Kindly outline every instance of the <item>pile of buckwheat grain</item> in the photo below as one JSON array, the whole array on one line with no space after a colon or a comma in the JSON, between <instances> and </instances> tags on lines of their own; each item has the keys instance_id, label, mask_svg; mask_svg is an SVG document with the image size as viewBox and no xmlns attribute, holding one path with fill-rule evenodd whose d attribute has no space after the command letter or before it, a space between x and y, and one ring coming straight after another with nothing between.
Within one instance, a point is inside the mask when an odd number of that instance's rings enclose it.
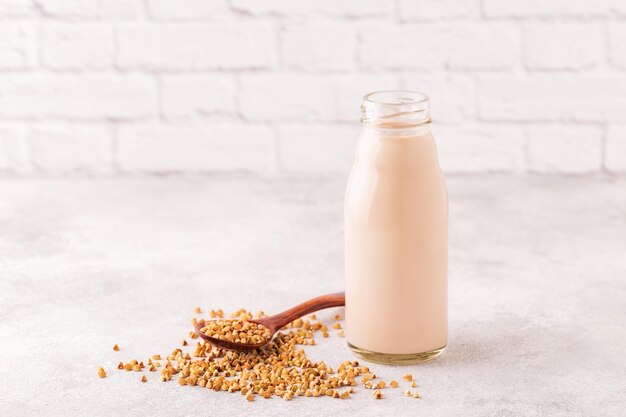
<instances>
[{"instance_id":1,"label":"pile of buckwheat grain","mask_svg":"<svg viewBox=\"0 0 626 417\"><path fill-rule=\"evenodd\" d=\"M257 344L266 342L272 335L271 330L262 325L246 320L233 319L227 320L221 319L205 321L205 325L201 330L205 335L216 339L238 343L249 344Z\"/></svg>"},{"instance_id":2,"label":"pile of buckwheat grain","mask_svg":"<svg viewBox=\"0 0 626 417\"><path fill-rule=\"evenodd\" d=\"M192 355L185 353L179 348L174 349L171 354L163 358L157 354L150 357L145 362L134 359L126 363L120 362L117 369L142 373L146 367L149 372L157 372L159 381L166 382L175 379L182 386L195 386L216 391L238 392L250 402L257 397L270 398L274 396L289 400L295 397L313 397L328 396L345 400L355 393L359 382L366 389L373 390L374 399L384 398L382 391L388 387L394 389L400 387L395 379L388 384L383 381L374 381L378 377L356 361L344 361L335 370L324 362L312 362L300 346L307 345L316 345L315 334L320 332L325 338L330 336L328 328L313 314L306 319L297 319L278 332L270 342L261 348L243 352L221 349L203 341L197 341ZM231 315L230 320L224 320L223 310L211 310L210 317L218 320L209 321L203 330L205 334L225 340L246 343L259 343L270 338L270 330L247 320L265 317L262 311L255 316L243 308ZM344 337L339 322L341 316L337 315L333 326L338 336ZM411 375L407 374L403 377L413 388L417 386ZM403 395L420 399L419 393L406 390ZM103 379L107 376L104 368L98 367L98 376ZM190 339L198 339L198 335L193 330L189 334ZM147 379L143 373L139 380L144 383ZM193 325L204 320L193 319ZM187 340L182 340L182 346L188 346ZM195 312L201 314L201 309L196 307ZM113 350L120 351L119 347L115 345Z\"/></svg>"}]
</instances>

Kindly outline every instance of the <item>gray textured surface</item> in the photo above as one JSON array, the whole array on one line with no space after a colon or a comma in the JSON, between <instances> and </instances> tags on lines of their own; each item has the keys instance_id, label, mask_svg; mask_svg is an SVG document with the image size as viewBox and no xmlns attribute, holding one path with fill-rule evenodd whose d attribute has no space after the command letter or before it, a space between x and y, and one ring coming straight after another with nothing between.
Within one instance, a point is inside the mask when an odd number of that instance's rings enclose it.
<instances>
[{"instance_id":1,"label":"gray textured surface","mask_svg":"<svg viewBox=\"0 0 626 417\"><path fill-rule=\"evenodd\" d=\"M114 370L117 361L171 351L188 332L194 306L234 309L241 306L275 312L313 295L342 289L342 182L220 179L27 180L0 180L0 415L126 415L294 415L555 416L624 416L626 384L626 179L479 177L449 178L451 217L450 286L450 345L440 359L411 369L371 366L387 380L412 371L420 385L421 401L402 397L399 390L385 390L385 401L376 401L364 389L345 402L328 398L245 402L241 396L157 382L153 373L148 383L140 384L138 374ZM309 349L311 357L336 363L351 356L342 339L334 336ZM105 365L110 376L103 380L96 378L96 366ZM112 352L112 344L119 343L123 351ZM319 315L330 320L334 310Z\"/></svg>"}]
</instances>

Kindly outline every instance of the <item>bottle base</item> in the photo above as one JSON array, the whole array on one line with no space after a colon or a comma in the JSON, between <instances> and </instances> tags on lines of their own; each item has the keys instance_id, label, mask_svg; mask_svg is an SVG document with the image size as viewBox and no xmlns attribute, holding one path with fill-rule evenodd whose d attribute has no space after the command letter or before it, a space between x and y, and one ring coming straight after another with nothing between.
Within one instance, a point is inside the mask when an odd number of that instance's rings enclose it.
<instances>
[{"instance_id":1,"label":"bottle base","mask_svg":"<svg viewBox=\"0 0 626 417\"><path fill-rule=\"evenodd\" d=\"M369 362L390 365L408 365L422 363L433 359L440 355L445 350L446 346L425 352L410 354L394 354L380 353L371 351L357 347L348 342L348 347L359 357Z\"/></svg>"}]
</instances>

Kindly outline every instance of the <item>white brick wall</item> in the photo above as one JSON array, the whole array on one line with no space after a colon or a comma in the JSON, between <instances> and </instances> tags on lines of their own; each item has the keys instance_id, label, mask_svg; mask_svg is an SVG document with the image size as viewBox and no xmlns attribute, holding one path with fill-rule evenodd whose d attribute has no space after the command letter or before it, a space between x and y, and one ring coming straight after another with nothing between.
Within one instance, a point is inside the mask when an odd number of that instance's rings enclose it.
<instances>
[{"instance_id":1,"label":"white brick wall","mask_svg":"<svg viewBox=\"0 0 626 417\"><path fill-rule=\"evenodd\" d=\"M268 169L272 136L272 130L266 126L219 122L199 126L195 125L173 126L151 125L125 126L120 129L118 147L119 169L124 172L138 172L161 173L176 171L198 172L207 171L236 171L258 173L267 172Z\"/></svg>"},{"instance_id":2,"label":"white brick wall","mask_svg":"<svg viewBox=\"0 0 626 417\"><path fill-rule=\"evenodd\" d=\"M320 71L353 71L357 69L357 37L353 28L327 23L311 23L303 24L299 23L287 24L281 34L281 49L284 66L290 69L297 70Z\"/></svg>"},{"instance_id":3,"label":"white brick wall","mask_svg":"<svg viewBox=\"0 0 626 417\"><path fill-rule=\"evenodd\" d=\"M284 123L278 129L278 159L279 169L291 173L314 175L319 172L319 167L323 165L329 173L347 175L354 156L354 151L359 131L358 127L350 126L322 126L315 124L296 124Z\"/></svg>"},{"instance_id":4,"label":"white brick wall","mask_svg":"<svg viewBox=\"0 0 626 417\"><path fill-rule=\"evenodd\" d=\"M217 15L227 12L229 7L227 0L178 0L174 1L168 0L147 0L148 15L155 20L186 20L209 19Z\"/></svg>"},{"instance_id":5,"label":"white brick wall","mask_svg":"<svg viewBox=\"0 0 626 417\"><path fill-rule=\"evenodd\" d=\"M91 120L104 122L108 119L130 120L156 115L158 100L156 80L145 75L107 74L52 74L44 72L43 73L5 74L0 77L0 117L10 119L58 119Z\"/></svg>"},{"instance_id":6,"label":"white brick wall","mask_svg":"<svg viewBox=\"0 0 626 417\"><path fill-rule=\"evenodd\" d=\"M535 125L529 127L529 141L528 152L531 172L540 172L588 173L597 171L601 166L601 148L603 133L601 128L594 126L573 126Z\"/></svg>"},{"instance_id":7,"label":"white brick wall","mask_svg":"<svg viewBox=\"0 0 626 417\"><path fill-rule=\"evenodd\" d=\"M270 68L275 64L277 47L272 26L265 23L247 22L239 24L214 22L210 23L170 23L152 24L128 23L117 25L116 30L118 50L116 62L119 68L152 71L188 71L230 69L257 69Z\"/></svg>"},{"instance_id":8,"label":"white brick wall","mask_svg":"<svg viewBox=\"0 0 626 417\"><path fill-rule=\"evenodd\" d=\"M532 70L546 70L563 71L570 70L581 71L587 69L592 69L600 65L604 60L603 27L597 22L536 22L532 21L524 26L524 57L527 67Z\"/></svg>"},{"instance_id":9,"label":"white brick wall","mask_svg":"<svg viewBox=\"0 0 626 417\"><path fill-rule=\"evenodd\" d=\"M35 40L36 34L35 25L30 22L20 23L22 22L3 22L0 26L0 69L5 70L25 70L34 66L36 57L36 45Z\"/></svg>"},{"instance_id":10,"label":"white brick wall","mask_svg":"<svg viewBox=\"0 0 626 417\"><path fill-rule=\"evenodd\" d=\"M626 125L616 125L610 127L607 134L607 139L605 151L606 153L606 159L605 161L607 169L612 172L626 172Z\"/></svg>"},{"instance_id":11,"label":"white brick wall","mask_svg":"<svg viewBox=\"0 0 626 417\"><path fill-rule=\"evenodd\" d=\"M96 174L107 173L111 170L113 144L111 127L98 125L80 125L54 122L34 126L27 139L27 145L31 155L33 165L35 169L48 172L68 174L77 173L89 173Z\"/></svg>"},{"instance_id":12,"label":"white brick wall","mask_svg":"<svg viewBox=\"0 0 626 417\"><path fill-rule=\"evenodd\" d=\"M463 124L459 125L439 125L433 127L433 133L436 138L443 138L447 140L438 140L438 150L440 157L440 163L444 172L521 172L525 169L524 152L524 134L523 129L516 125L502 124L496 125Z\"/></svg>"},{"instance_id":13,"label":"white brick wall","mask_svg":"<svg viewBox=\"0 0 626 417\"><path fill-rule=\"evenodd\" d=\"M585 174L597 172L626 173L626 0L178 0L1 0L0 5L0 174L5 175L100 175L193 172L242 172L258 175L344 175L349 169L359 128L359 106L362 95L373 90L401 88L423 91L432 97L432 113L442 166L446 172L492 172Z\"/></svg>"},{"instance_id":14,"label":"white brick wall","mask_svg":"<svg viewBox=\"0 0 626 417\"><path fill-rule=\"evenodd\" d=\"M0 125L0 172L25 173L28 169L28 165L24 139L25 133L25 129L19 126L4 123Z\"/></svg>"},{"instance_id":15,"label":"white brick wall","mask_svg":"<svg viewBox=\"0 0 626 417\"><path fill-rule=\"evenodd\" d=\"M94 20L130 20L141 19L144 15L143 4L142 0L9 0L10 2L19 1L34 4L41 10L40 14L46 17L73 21Z\"/></svg>"},{"instance_id":16,"label":"white brick wall","mask_svg":"<svg viewBox=\"0 0 626 417\"><path fill-rule=\"evenodd\" d=\"M228 114L236 113L237 84L235 79L225 74L168 74L161 77L161 110L165 119L190 118L197 116L208 116L221 113Z\"/></svg>"},{"instance_id":17,"label":"white brick wall","mask_svg":"<svg viewBox=\"0 0 626 417\"><path fill-rule=\"evenodd\" d=\"M609 30L610 61L614 66L622 69L626 69L626 21L611 24Z\"/></svg>"},{"instance_id":18,"label":"white brick wall","mask_svg":"<svg viewBox=\"0 0 626 417\"><path fill-rule=\"evenodd\" d=\"M105 24L81 23L70 25L55 22L43 24L41 37L42 51L42 66L49 69L66 70L102 70L112 68L114 63L115 47L114 34L112 28Z\"/></svg>"}]
</instances>

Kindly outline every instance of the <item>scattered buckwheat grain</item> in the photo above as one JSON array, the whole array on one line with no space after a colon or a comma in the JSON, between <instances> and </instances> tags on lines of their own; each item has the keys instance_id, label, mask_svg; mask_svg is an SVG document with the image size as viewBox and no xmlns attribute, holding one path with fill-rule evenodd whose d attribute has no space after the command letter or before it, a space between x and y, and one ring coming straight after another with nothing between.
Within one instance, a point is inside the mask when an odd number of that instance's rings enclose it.
<instances>
[{"instance_id":1,"label":"scattered buckwheat grain","mask_svg":"<svg viewBox=\"0 0 626 417\"><path fill-rule=\"evenodd\" d=\"M217 319L205 322L203 332L219 339L252 344L257 340L268 341L262 348L241 352L220 348L202 340L188 344L188 353L177 347L168 355L153 355L147 361L150 372L160 371L158 377L161 382L176 381L182 386L194 386L219 392L239 392L246 401L254 401L257 395L264 398L278 397L287 401L301 397L328 397L347 400L354 393L359 379L365 388L372 389L374 398L383 399L382 389L388 385L383 381L373 382L377 377L368 367L362 366L356 361L343 361L335 370L323 361L315 362L308 358L302 346L315 345L315 333L328 337L328 327L316 320L315 315L295 320L280 331L270 340L270 330L250 321L264 315L262 311L256 316L242 308L226 319L222 310L210 310L210 315ZM118 369L141 371L146 365L133 359L125 364L120 362ZM103 368L98 368L98 376L107 376ZM395 389L398 385L398 381L392 381L388 384ZM412 377L406 374L405 379L412 382ZM146 375L142 375L140 381L147 381ZM412 396L411 392L407 390L404 395ZM335 328L340 328L339 323L335 323Z\"/></svg>"}]
</instances>

